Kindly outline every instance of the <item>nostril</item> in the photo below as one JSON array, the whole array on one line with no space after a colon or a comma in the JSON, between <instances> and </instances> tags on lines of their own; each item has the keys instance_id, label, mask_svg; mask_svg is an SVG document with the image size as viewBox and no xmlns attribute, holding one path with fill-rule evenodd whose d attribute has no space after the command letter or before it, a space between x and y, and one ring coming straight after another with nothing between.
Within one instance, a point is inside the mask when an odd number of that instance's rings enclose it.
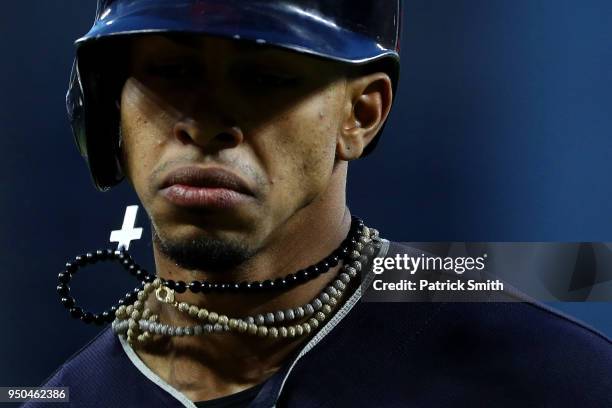
<instances>
[{"instance_id":1,"label":"nostril","mask_svg":"<svg viewBox=\"0 0 612 408\"><path fill-rule=\"evenodd\" d=\"M222 132L217 135L216 138L219 142L228 143L234 143L235 141L235 136L227 132Z\"/></svg>"},{"instance_id":2,"label":"nostril","mask_svg":"<svg viewBox=\"0 0 612 408\"><path fill-rule=\"evenodd\" d=\"M178 139L181 143L188 144L192 142L192 138L191 137L187 131L183 129L181 129L176 134Z\"/></svg>"},{"instance_id":3,"label":"nostril","mask_svg":"<svg viewBox=\"0 0 612 408\"><path fill-rule=\"evenodd\" d=\"M174 125L173 133L176 140L185 145L193 144L200 147L204 147L209 144L212 149L217 144L216 148L230 148L239 145L243 140L243 136L242 132L238 127L226 128L219 127L213 128L204 123L189 119L185 119L178 122Z\"/></svg>"}]
</instances>

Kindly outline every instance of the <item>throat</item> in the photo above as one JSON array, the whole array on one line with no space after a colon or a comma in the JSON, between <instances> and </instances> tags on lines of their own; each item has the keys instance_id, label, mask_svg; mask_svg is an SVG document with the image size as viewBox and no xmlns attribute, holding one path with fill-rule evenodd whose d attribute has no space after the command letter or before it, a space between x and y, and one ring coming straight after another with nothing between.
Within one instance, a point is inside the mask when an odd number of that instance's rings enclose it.
<instances>
[{"instance_id":1,"label":"throat","mask_svg":"<svg viewBox=\"0 0 612 408\"><path fill-rule=\"evenodd\" d=\"M381 244L377 232L364 226L362 220L354 219L343 241L327 258L298 272L268 280L265 282L286 282L279 288L261 285L232 290L212 285L203 293L202 287L205 283L220 285L216 282L198 282L199 287L193 290L193 282L187 284L159 277L144 285L133 304L120 306L117 310L113 328L117 333L124 335L141 360L163 380L196 402L218 398L244 390L266 381L284 365L290 363L305 343L328 322L360 284L359 276Z\"/></svg>"}]
</instances>

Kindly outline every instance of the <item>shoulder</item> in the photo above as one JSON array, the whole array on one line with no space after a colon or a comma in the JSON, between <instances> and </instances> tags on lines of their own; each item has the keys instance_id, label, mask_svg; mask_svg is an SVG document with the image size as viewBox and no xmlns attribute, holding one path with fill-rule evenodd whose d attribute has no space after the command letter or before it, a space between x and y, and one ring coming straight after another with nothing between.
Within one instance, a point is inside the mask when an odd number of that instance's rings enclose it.
<instances>
[{"instance_id":1,"label":"shoulder","mask_svg":"<svg viewBox=\"0 0 612 408\"><path fill-rule=\"evenodd\" d=\"M432 302L435 304L440 303L443 309L453 308L458 310L467 317L464 320L473 324L500 321L506 322L505 326L512 328L517 325L530 325L538 329L540 335L545 335L548 328L551 335L562 327L567 331L607 346L611 346L611 340L605 335L581 322L529 297L513 286L506 284L503 291L497 292L493 295L484 296L479 298L487 302ZM442 243L417 243L411 244L391 242L386 256L393 256L406 254L411 255L446 256L449 247ZM441 279L459 276L451 272ZM467 272L462 276L468 276Z\"/></svg>"},{"instance_id":2,"label":"shoulder","mask_svg":"<svg viewBox=\"0 0 612 408\"><path fill-rule=\"evenodd\" d=\"M460 406L472 404L503 406L612 406L612 342L604 335L539 303L530 301L476 302L453 303L449 302L369 302L361 300L352 311L296 365L295 381L307 381L299 373L318 372L317 384L307 392L321 394L338 404L349 402L369 401L380 406L397 406L411 402L417 406ZM387 254L415 253L415 249L392 243ZM342 382L332 387L324 387L326 375L318 367L329 367L329 383ZM296 387L302 389L305 385L296 383ZM353 384L348 378L356 378Z\"/></svg>"},{"instance_id":3,"label":"shoulder","mask_svg":"<svg viewBox=\"0 0 612 408\"><path fill-rule=\"evenodd\" d=\"M497 349L496 353L502 353L506 350L516 350L520 348L522 355L536 354L541 358L557 356L565 364L583 365L585 361L592 361L592 368L597 367L596 360L606 363L608 369L612 371L612 341L606 335L523 294L509 285L507 289L486 302L428 302L423 305L425 310L420 313L428 315L428 329L438 334L452 338L471 337L470 344L486 344L495 339L496 343L490 347ZM391 243L389 253L407 253L422 252L435 254L437 249L432 246L411 247L404 244ZM388 304L377 305L395 316L408 313L415 307L410 303ZM364 309L363 313L375 313L376 306L368 311ZM580 356L580 362L575 358ZM468 344L463 345L468 348Z\"/></svg>"}]
</instances>

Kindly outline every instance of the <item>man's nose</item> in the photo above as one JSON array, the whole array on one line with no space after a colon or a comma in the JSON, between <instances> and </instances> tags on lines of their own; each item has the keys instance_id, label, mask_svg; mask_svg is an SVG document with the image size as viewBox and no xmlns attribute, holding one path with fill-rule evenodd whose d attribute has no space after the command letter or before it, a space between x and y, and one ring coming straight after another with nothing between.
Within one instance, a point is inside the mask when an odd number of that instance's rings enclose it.
<instances>
[{"instance_id":1,"label":"man's nose","mask_svg":"<svg viewBox=\"0 0 612 408\"><path fill-rule=\"evenodd\" d=\"M203 119L198 119L191 117L185 117L175 123L173 130L173 136L181 143L194 145L204 150L211 151L215 151L232 148L241 144L244 140L244 136L240 128L229 122L214 124L210 121Z\"/></svg>"}]
</instances>

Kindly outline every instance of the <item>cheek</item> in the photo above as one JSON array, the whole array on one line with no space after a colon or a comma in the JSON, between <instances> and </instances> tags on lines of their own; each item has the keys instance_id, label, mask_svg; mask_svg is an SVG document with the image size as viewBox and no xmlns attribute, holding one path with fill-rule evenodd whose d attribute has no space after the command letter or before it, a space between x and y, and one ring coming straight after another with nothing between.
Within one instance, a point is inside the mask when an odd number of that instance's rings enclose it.
<instances>
[{"instance_id":1,"label":"cheek","mask_svg":"<svg viewBox=\"0 0 612 408\"><path fill-rule=\"evenodd\" d=\"M271 171L272 181L283 186L284 196L290 196L290 198L301 197L302 201L309 201L313 199L325 189L329 183L334 163L339 119L338 112L338 107L331 92L325 92L311 97L283 115L278 122L277 135L274 148L275 166Z\"/></svg>"},{"instance_id":2,"label":"cheek","mask_svg":"<svg viewBox=\"0 0 612 408\"><path fill-rule=\"evenodd\" d=\"M148 185L148 177L153 169L161 150L163 138L159 137L161 126L159 122L160 112L136 86L128 81L122 93L121 114L122 146L121 153L123 168L126 175L143 201L146 197Z\"/></svg>"}]
</instances>

